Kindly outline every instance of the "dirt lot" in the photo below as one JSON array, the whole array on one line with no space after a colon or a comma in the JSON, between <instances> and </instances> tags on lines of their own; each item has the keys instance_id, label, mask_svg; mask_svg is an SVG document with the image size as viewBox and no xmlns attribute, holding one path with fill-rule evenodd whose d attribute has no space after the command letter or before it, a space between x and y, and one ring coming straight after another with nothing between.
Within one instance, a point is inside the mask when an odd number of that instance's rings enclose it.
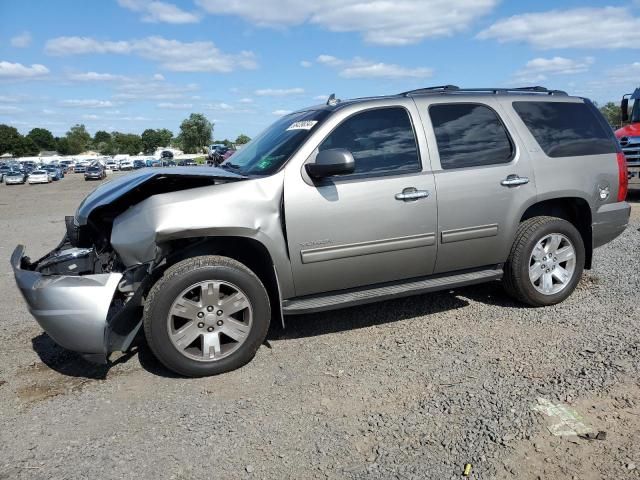
<instances>
[{"instance_id":1,"label":"dirt lot","mask_svg":"<svg viewBox=\"0 0 640 480\"><path fill-rule=\"evenodd\" d=\"M63 236L63 215L73 213L78 203L95 184L73 175L51 185L0 187L0 468L0 478L174 478L315 478L461 478L465 464L472 464L470 478L567 479L640 478L640 194L632 195L632 223L623 236L596 252L595 265L568 302L546 309L527 309L509 300L497 283L334 312L290 318L286 330L274 328L253 362L238 371L217 377L196 380L177 378L160 366L143 344L108 367L94 366L53 344L27 312L11 274L8 259L16 243L25 243L33 258L47 252ZM530 409L541 400L570 405L595 432L604 431L607 438L597 440L552 436L547 428L550 420Z\"/></svg>"}]
</instances>

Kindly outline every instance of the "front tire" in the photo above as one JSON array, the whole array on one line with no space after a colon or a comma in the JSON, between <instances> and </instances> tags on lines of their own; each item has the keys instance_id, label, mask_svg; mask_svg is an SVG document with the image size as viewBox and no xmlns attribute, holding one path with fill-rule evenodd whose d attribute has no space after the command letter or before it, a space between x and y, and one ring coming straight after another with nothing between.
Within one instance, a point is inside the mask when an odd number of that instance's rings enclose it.
<instances>
[{"instance_id":1,"label":"front tire","mask_svg":"<svg viewBox=\"0 0 640 480\"><path fill-rule=\"evenodd\" d=\"M578 230L569 222L559 218L542 216L528 219L520 224L508 259L505 265L503 283L507 292L517 300L536 307L557 304L569 297L576 287L582 275L585 258L584 242Z\"/></svg>"},{"instance_id":2,"label":"front tire","mask_svg":"<svg viewBox=\"0 0 640 480\"><path fill-rule=\"evenodd\" d=\"M214 375L237 369L250 361L265 338L269 327L271 312L268 294L260 279L244 265L228 257L216 256L201 256L187 259L170 267L151 289L146 299L143 320L145 335L150 348L159 360L169 369L184 376L195 377Z\"/></svg>"}]
</instances>

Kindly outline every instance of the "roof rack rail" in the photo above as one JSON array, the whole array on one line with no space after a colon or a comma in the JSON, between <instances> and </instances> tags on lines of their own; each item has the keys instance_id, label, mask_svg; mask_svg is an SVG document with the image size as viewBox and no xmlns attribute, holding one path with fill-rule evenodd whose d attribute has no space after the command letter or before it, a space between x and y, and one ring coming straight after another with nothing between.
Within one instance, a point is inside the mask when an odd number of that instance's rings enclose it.
<instances>
[{"instance_id":1,"label":"roof rack rail","mask_svg":"<svg viewBox=\"0 0 640 480\"><path fill-rule=\"evenodd\" d=\"M463 88L453 85L441 85L443 86L426 87L404 92L398 95L405 97L416 94L423 94L476 93L484 93L503 94L511 92L522 93L537 93L549 95L568 95L565 91L559 90L551 90L541 86L537 86L510 88L501 87L491 88Z\"/></svg>"}]
</instances>

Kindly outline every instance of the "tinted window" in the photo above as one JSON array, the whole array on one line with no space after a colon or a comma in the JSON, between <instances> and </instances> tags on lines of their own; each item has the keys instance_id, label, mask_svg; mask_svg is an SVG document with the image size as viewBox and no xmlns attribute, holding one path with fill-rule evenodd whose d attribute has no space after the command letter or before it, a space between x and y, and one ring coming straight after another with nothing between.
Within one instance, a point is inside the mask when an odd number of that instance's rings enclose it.
<instances>
[{"instance_id":1,"label":"tinted window","mask_svg":"<svg viewBox=\"0 0 640 480\"><path fill-rule=\"evenodd\" d=\"M513 107L529 129L544 152L550 157L557 157L591 155L616 152L616 148L611 133L606 130L589 106L584 103L544 102L513 102Z\"/></svg>"},{"instance_id":2,"label":"tinted window","mask_svg":"<svg viewBox=\"0 0 640 480\"><path fill-rule=\"evenodd\" d=\"M341 148L349 150L353 154L355 161L355 174L367 174L400 173L420 170L421 166L412 125L408 113L404 108L395 107L370 110L355 115L347 119L334 130L319 147L320 151L330 149Z\"/></svg>"},{"instance_id":3,"label":"tinted window","mask_svg":"<svg viewBox=\"0 0 640 480\"><path fill-rule=\"evenodd\" d=\"M433 105L428 109L436 138L442 169L448 169L505 163L511 161L513 154L513 144L502 123L495 112L487 106L475 104L441 104Z\"/></svg>"}]
</instances>

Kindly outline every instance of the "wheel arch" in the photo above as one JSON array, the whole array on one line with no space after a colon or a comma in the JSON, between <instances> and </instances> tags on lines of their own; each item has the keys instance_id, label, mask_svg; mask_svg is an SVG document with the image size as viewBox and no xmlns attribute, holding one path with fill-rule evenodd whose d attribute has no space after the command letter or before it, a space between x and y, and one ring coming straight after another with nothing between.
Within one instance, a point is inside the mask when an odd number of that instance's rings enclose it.
<instances>
[{"instance_id":1,"label":"wheel arch","mask_svg":"<svg viewBox=\"0 0 640 480\"><path fill-rule=\"evenodd\" d=\"M592 221L592 213L590 205L584 198L578 197L557 197L539 201L529 206L523 213L520 219L520 223L535 216L551 216L561 218L571 223L580 233L584 243L585 249L585 269L591 269L592 264L593 252Z\"/></svg>"},{"instance_id":2,"label":"wheel arch","mask_svg":"<svg viewBox=\"0 0 640 480\"><path fill-rule=\"evenodd\" d=\"M206 236L202 237L175 239L162 243L161 247L165 254L166 263L163 270L187 258L205 255L217 255L229 257L243 264L256 274L267 290L272 308L272 321L279 321L283 323L282 308L282 290L280 281L278 277L279 273L268 249L264 244L253 238L241 236Z\"/></svg>"}]
</instances>

